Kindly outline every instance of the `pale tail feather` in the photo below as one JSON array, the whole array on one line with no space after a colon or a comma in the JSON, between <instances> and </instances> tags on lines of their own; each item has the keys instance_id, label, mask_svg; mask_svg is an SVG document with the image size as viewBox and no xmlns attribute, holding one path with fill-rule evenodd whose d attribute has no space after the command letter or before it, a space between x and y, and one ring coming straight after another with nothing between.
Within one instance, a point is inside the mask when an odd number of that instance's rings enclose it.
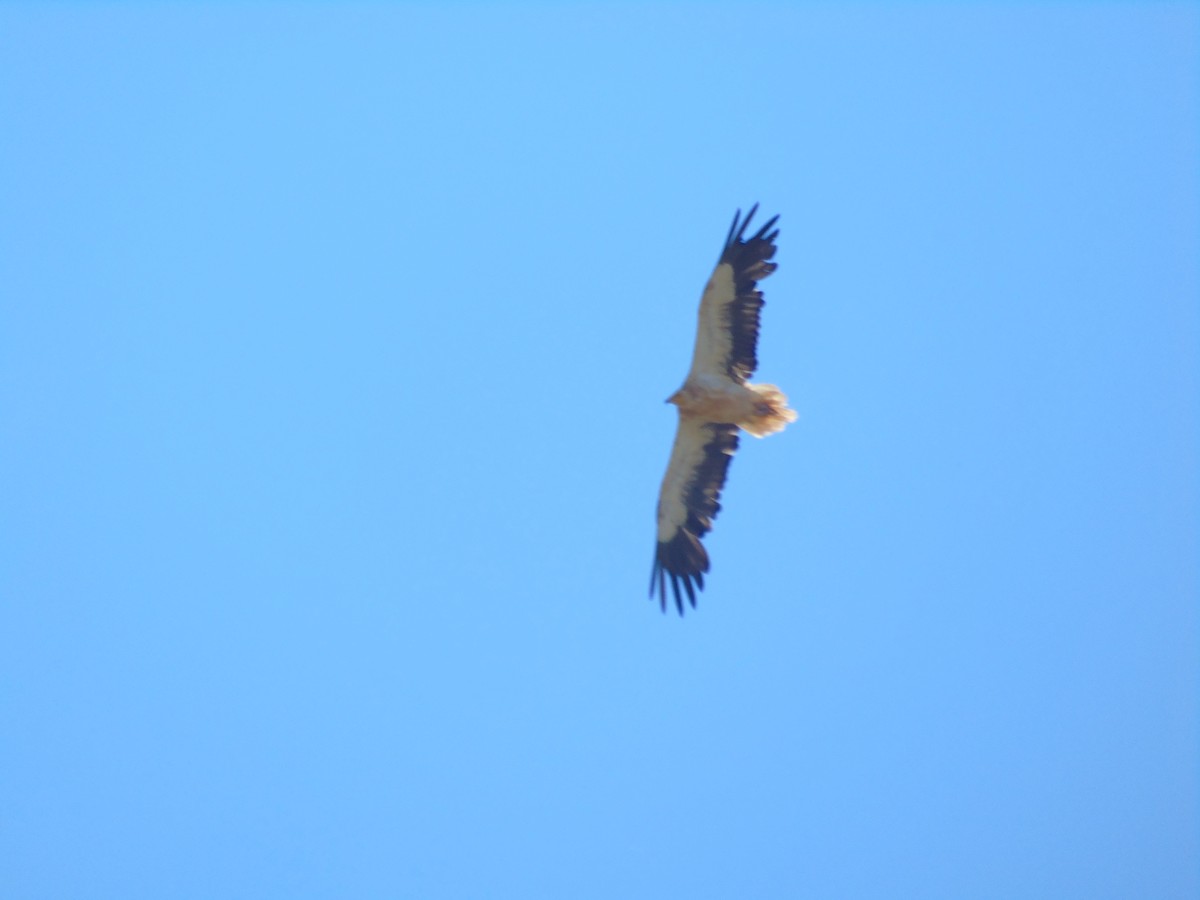
<instances>
[{"instance_id":1,"label":"pale tail feather","mask_svg":"<svg viewBox=\"0 0 1200 900\"><path fill-rule=\"evenodd\" d=\"M750 417L737 424L744 430L753 436L761 438L782 430L797 418L796 412L787 406L787 397L777 386L769 384L748 384L747 387L759 394L767 409L764 413Z\"/></svg>"}]
</instances>

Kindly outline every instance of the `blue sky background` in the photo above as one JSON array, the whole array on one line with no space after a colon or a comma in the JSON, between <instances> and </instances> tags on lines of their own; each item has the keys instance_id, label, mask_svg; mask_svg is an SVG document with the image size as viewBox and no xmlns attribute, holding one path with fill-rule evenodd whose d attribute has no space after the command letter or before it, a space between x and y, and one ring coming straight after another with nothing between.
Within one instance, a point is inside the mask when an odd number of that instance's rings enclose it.
<instances>
[{"instance_id":1,"label":"blue sky background","mask_svg":"<svg viewBox=\"0 0 1200 900\"><path fill-rule=\"evenodd\" d=\"M1193 898L1200 890L1197 796L1200 135L1200 16L1195 5L301 5L28 4L0 7L0 728L0 895L13 898L665 897ZM655 500L676 423L664 401L687 372L698 298L735 208L781 213L780 271L767 282L760 378L783 385L801 418L779 437L743 440L709 546L715 565L698 609L681 620L647 600Z\"/></svg>"}]
</instances>

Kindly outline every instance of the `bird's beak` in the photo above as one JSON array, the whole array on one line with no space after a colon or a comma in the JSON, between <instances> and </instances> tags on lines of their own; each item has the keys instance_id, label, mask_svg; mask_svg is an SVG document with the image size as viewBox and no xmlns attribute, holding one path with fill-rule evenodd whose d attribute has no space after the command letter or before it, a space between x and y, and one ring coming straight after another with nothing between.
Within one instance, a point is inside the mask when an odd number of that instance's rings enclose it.
<instances>
[{"instance_id":1,"label":"bird's beak","mask_svg":"<svg viewBox=\"0 0 1200 900\"><path fill-rule=\"evenodd\" d=\"M665 400L664 402L670 404L676 403L679 397L679 390Z\"/></svg>"}]
</instances>

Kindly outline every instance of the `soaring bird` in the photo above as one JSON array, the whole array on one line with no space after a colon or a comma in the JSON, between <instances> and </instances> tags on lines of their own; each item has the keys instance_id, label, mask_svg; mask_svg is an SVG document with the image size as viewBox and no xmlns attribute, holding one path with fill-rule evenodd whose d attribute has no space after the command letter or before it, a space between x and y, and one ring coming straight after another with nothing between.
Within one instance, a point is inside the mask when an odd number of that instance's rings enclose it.
<instances>
[{"instance_id":1,"label":"soaring bird","mask_svg":"<svg viewBox=\"0 0 1200 900\"><path fill-rule=\"evenodd\" d=\"M739 428L759 438L782 430L797 417L776 385L748 383L757 366L756 349L763 299L756 283L775 272L776 215L747 240L744 236L758 206L754 205L743 220L738 209L716 266L702 294L692 365L682 387L666 400L678 408L679 419L675 440L657 504L657 543L650 584L650 596L659 595L664 612L667 604L667 576L679 614L684 614L683 593L693 607L711 564L701 541L721 507L719 499L738 440Z\"/></svg>"}]
</instances>

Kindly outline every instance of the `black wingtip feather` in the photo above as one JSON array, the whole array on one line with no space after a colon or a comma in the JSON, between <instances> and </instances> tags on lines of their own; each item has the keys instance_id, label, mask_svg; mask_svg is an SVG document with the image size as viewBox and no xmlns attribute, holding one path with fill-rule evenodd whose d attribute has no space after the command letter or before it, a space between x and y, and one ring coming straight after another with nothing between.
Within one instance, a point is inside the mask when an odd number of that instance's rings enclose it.
<instances>
[{"instance_id":1,"label":"black wingtip feather","mask_svg":"<svg viewBox=\"0 0 1200 900\"><path fill-rule=\"evenodd\" d=\"M741 210L737 209L722 249L722 255L736 242L743 242L745 232L759 205L756 201L750 208L744 218L741 217ZM764 229L770 227L778 218L778 214L768 222ZM761 229L756 238L761 237L763 233Z\"/></svg>"}]
</instances>

